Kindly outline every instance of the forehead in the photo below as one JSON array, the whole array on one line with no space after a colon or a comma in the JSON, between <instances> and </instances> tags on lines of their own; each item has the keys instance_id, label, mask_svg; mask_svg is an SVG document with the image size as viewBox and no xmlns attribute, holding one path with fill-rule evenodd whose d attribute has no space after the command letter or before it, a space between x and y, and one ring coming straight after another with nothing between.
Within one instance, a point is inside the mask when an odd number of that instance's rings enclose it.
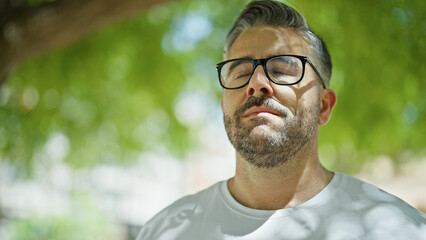
<instances>
[{"instance_id":1,"label":"forehead","mask_svg":"<svg viewBox=\"0 0 426 240\"><path fill-rule=\"evenodd\" d=\"M289 28L266 26L257 26L248 29L241 33L235 41L229 51L226 59L241 58L264 58L276 55L289 54L308 56L309 48L309 43L300 31Z\"/></svg>"}]
</instances>

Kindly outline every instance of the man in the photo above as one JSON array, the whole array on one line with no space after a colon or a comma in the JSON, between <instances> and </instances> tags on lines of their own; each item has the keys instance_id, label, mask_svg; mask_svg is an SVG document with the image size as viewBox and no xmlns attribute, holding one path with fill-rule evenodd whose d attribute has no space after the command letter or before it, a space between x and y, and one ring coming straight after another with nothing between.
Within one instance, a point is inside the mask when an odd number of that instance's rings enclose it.
<instances>
[{"instance_id":1,"label":"man","mask_svg":"<svg viewBox=\"0 0 426 240\"><path fill-rule=\"evenodd\" d=\"M247 5L228 35L225 45L224 56L226 60L217 65L220 83L223 88L222 106L227 134L236 151L236 175L227 181L220 182L201 192L180 199L158 214L143 227L138 239L183 239L187 240L210 239L414 239L426 239L426 216L398 198L371 185L343 174L329 171L321 165L318 156L318 127L326 124L336 103L336 93L328 87L331 74L331 60L324 43L308 26L305 19L292 8L282 3L271 1L256 1Z\"/></svg>"}]
</instances>

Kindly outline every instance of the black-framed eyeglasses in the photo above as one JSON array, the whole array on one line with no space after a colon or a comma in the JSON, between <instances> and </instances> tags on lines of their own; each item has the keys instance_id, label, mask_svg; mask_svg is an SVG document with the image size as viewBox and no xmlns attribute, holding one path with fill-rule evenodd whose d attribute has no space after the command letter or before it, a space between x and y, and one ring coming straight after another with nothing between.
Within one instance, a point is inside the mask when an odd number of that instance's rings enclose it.
<instances>
[{"instance_id":1,"label":"black-framed eyeglasses","mask_svg":"<svg viewBox=\"0 0 426 240\"><path fill-rule=\"evenodd\" d=\"M237 89L246 86L249 82L254 72L258 65L262 65L263 68L266 75L269 80L278 85L293 85L299 83L303 78L305 71L306 62L308 62L319 77L321 83L326 90L325 81L311 61L306 56L294 55L278 55L262 59L249 59L247 58L231 59L217 64L217 69L220 83L223 88L228 89Z\"/></svg>"}]
</instances>

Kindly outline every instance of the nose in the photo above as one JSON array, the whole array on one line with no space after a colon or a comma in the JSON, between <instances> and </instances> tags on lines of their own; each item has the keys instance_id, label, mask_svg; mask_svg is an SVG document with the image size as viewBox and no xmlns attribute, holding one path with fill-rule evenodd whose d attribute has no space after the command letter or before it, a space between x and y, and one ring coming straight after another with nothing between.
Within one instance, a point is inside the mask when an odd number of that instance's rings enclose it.
<instances>
[{"instance_id":1,"label":"nose","mask_svg":"<svg viewBox=\"0 0 426 240\"><path fill-rule=\"evenodd\" d=\"M247 87L246 92L247 96L261 97L261 96L265 95L269 97L272 97L273 93L273 89L271 84L272 84L266 75L264 68L260 65L258 65L255 70L253 74Z\"/></svg>"}]
</instances>

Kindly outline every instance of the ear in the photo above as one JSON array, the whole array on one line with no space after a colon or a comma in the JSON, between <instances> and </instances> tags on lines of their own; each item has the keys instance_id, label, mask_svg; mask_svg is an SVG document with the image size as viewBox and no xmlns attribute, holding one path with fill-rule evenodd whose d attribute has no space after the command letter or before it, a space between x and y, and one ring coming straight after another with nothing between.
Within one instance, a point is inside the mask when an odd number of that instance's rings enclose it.
<instances>
[{"instance_id":1,"label":"ear","mask_svg":"<svg viewBox=\"0 0 426 240\"><path fill-rule=\"evenodd\" d=\"M319 124L321 126L326 124L329 120L331 116L333 110L336 104L337 98L337 93L330 89L326 89L321 92L320 101L321 99L321 106L318 125Z\"/></svg>"}]
</instances>

